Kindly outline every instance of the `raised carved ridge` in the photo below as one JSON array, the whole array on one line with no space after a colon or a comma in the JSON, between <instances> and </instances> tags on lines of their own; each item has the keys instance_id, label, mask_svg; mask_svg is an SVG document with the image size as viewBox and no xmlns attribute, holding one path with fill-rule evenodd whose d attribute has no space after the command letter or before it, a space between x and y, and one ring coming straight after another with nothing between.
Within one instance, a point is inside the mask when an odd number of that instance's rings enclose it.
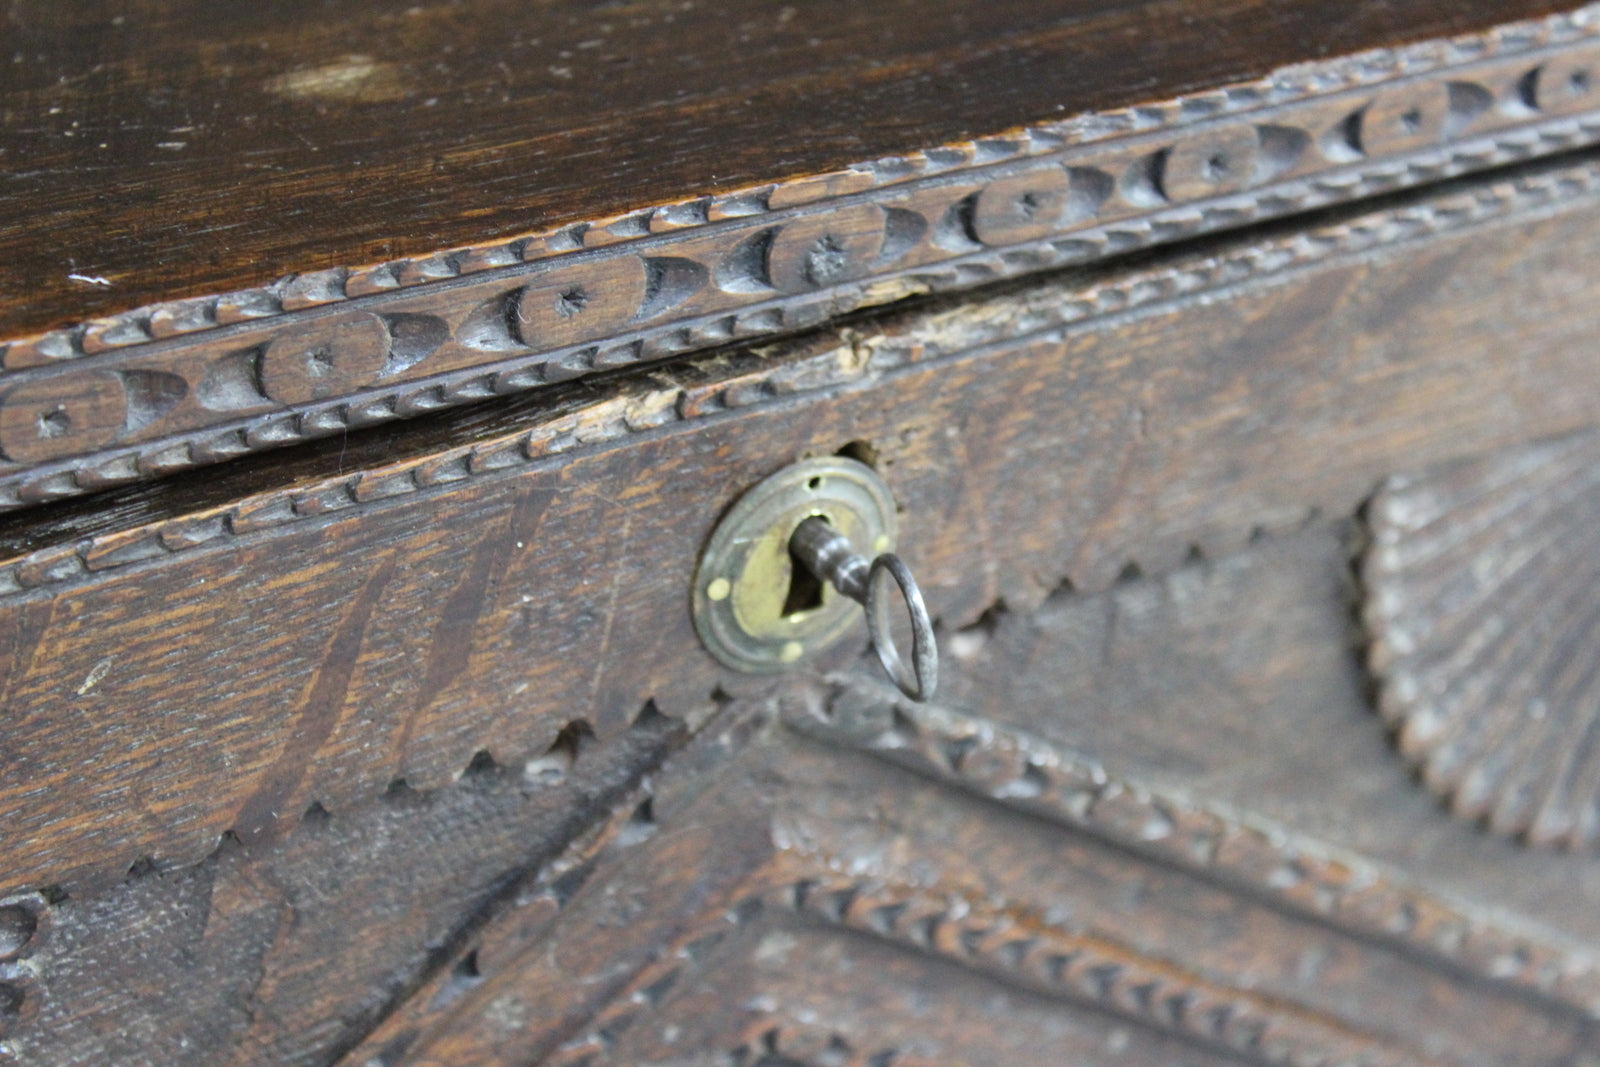
<instances>
[{"instance_id":1,"label":"raised carved ridge","mask_svg":"<svg viewBox=\"0 0 1600 1067\"><path fill-rule=\"evenodd\" d=\"M821 861L818 878L791 887L796 908L809 917L853 929L1009 979L1043 993L1089 999L1159 1029L1173 1031L1264 1064L1327 1067L1339 1064L1398 1067L1421 1062L1370 1038L1350 1032L1269 996L1221 986L1090 935L1073 933L1046 922L1022 922L1023 915L1040 910L1044 902L1008 903L964 899L944 885L929 887L864 879L831 870Z\"/></svg>"},{"instance_id":2,"label":"raised carved ridge","mask_svg":"<svg viewBox=\"0 0 1600 1067\"><path fill-rule=\"evenodd\" d=\"M1596 570L1600 563L1592 538L1600 512L1600 436L1583 433L1429 472L1390 478L1368 510L1372 543L1365 559L1363 616L1371 641L1369 663L1379 682L1379 706L1402 752L1455 814L1535 845L1585 849L1600 841L1600 757L1593 742L1600 731L1600 681L1596 675Z\"/></svg>"},{"instance_id":3,"label":"raised carved ridge","mask_svg":"<svg viewBox=\"0 0 1600 1067\"><path fill-rule=\"evenodd\" d=\"M1600 1018L1600 966L1592 956L1562 944L1554 934L1513 929L1478 912L1411 885L1368 861L1257 816L1243 816L1108 773L1099 763L997 723L940 706L915 704L879 687L854 681L839 683L828 697L813 690L789 699L785 718L804 732L867 751L956 786L1131 847L1190 870L1211 873L1262 894L1290 910L1330 921L1344 929L1406 946L1496 982L1524 988Z\"/></svg>"},{"instance_id":4,"label":"raised carved ridge","mask_svg":"<svg viewBox=\"0 0 1600 1067\"><path fill-rule=\"evenodd\" d=\"M650 391L615 383L585 395L583 403L560 408L535 427L370 468L256 494L222 506L33 551L0 562L0 597L94 580L97 575L351 509L379 506L400 498L443 490L462 481L547 463L575 449L591 447L670 425L714 418L723 413L855 383L911 365L951 358L994 342L1054 331L1089 321L1136 312L1386 247L1575 208L1592 200L1600 186L1600 162L1547 166L1501 181L1216 253L1190 256L1164 267L1129 273L1081 289L1065 300L1053 290L1029 304L1025 317L1008 316L997 335L985 315L967 315L957 329L942 321L916 327L886 343L864 344L847 336L841 348L788 360L739 355L695 369L659 371ZM456 386L468 392L492 378L474 368L443 385L426 385L424 394Z\"/></svg>"},{"instance_id":5,"label":"raised carved ridge","mask_svg":"<svg viewBox=\"0 0 1600 1067\"><path fill-rule=\"evenodd\" d=\"M0 510L51 500L455 404L530 389L635 362L803 327L849 309L1095 258L1594 143L1600 136L1600 30L1595 7L1473 36L1297 66L1251 83L860 165L844 171L648 209L542 234L368 267L314 272L259 289L155 306L0 346Z\"/></svg>"},{"instance_id":6,"label":"raised carved ridge","mask_svg":"<svg viewBox=\"0 0 1600 1067\"><path fill-rule=\"evenodd\" d=\"M343 1040L390 1014L448 1004L476 983L470 967L445 968L419 983L428 960L414 946L381 937L386 908L394 928L441 939L434 951L475 935L483 909L509 910L537 930L554 922L602 849L624 852L649 837L650 773L687 739L680 722L645 713L620 743L578 744L581 728L520 769L498 768L485 753L457 782L420 795L399 783L373 804L333 814L314 804L292 832L260 851L247 851L229 834L206 860L210 872L196 879L146 858L127 877L135 885L47 901L37 893L0 900L0 1063L10 1064L3 1041L9 1036L19 1063L76 1064L103 1062L109 1048L127 1052L129 1034L187 1033L194 1063L326 1062ZM335 977L364 972L390 1001L370 1001L361 982L335 989L338 977L307 981L293 976L325 954L349 953L329 928L349 925L374 951L356 968L347 959L327 961ZM209 981L238 986L237 996L251 1004L247 1017L213 1029L197 1016L212 1005L183 996ZM303 1001L342 1012L340 1023L297 1036L284 1021ZM295 932L259 927L250 920L266 895L292 915ZM106 1007L96 973L124 979L136 974L156 981L132 981L114 1007ZM428 851L434 868L423 875L395 871L418 851ZM204 938L171 916L202 914ZM122 921L148 916L149 928L130 935ZM159 953L163 963L149 967L134 958L142 951ZM440 905L453 895L468 908L461 914ZM350 908L376 908L352 922Z\"/></svg>"},{"instance_id":7,"label":"raised carved ridge","mask_svg":"<svg viewBox=\"0 0 1600 1067\"><path fill-rule=\"evenodd\" d=\"M944 811L937 787L977 791L1146 854L1128 863L1156 869L1140 830L1151 814L1123 801L1139 787L1098 774L1106 822L1099 829L1048 809L1058 794L1032 771L1004 766L1021 750L1029 764L1081 774L1086 763L989 723L943 709L881 703L900 736L891 750L870 719L837 714L820 734L869 751L911 752L910 745L956 753L988 790L947 773L935 785L865 762L839 767L837 754L736 723L767 700L739 701L714 732L760 742L696 771L712 779L684 798L671 763L662 771L659 824L646 846L584 860L590 875L556 927L507 913L491 921L469 950L484 970L459 1000L439 1002L436 985L423 993L429 1005L395 1015L342 1062L383 1067L492 1058L552 1064L659 1062L638 1049L671 1049L674 1062L748 1064L772 1055L819 1063L920 1063L931 1053L839 1026L775 989L739 985L741 960L761 955L771 932L801 940L844 929L916 959L930 956L974 973L1253 1064L1394 1064L1436 1061L1413 1050L1409 1035L1339 999L1276 988L1232 956L1176 964L1151 945L1122 940L1139 923L1134 913L1113 921L1085 901L1065 901L1050 871L1094 858L1076 853L1067 840L1040 860L1041 883L1003 862L1020 843L1012 837L1029 823L970 803L943 829L929 830L915 814L884 818L878 810ZM1571 1011L1540 994L1497 998L1514 1016L1583 1026ZM1275 862L1303 857L1298 840L1280 828L1229 820L1230 834L1259 836ZM1403 972L1385 971L1369 942L1361 956L1390 981L1414 981L1434 964L1407 954ZM731 981L742 993L731 1002L724 991L710 1029L685 1026ZM1221 881L1222 896L1260 913L1263 895ZM1153 920L1164 906L1153 893L1129 898ZM1367 869L1357 862L1346 878L1360 890L1386 888L1361 883ZM1360 929L1343 916L1327 927L1341 939ZM906 724L923 711L929 725L913 743ZM1136 802L1158 801L1166 818L1178 802L1140 792ZM880 687L850 682L853 695L869 702ZM1305 947L1319 943L1316 923L1301 925ZM575 967L603 967L604 977L581 981ZM1238 937L1238 928L1224 920L1216 937ZM1463 1062L1460 1050L1438 1052L1438 1061ZM1197 843L1180 828L1175 850ZM1439 904L1414 893L1406 899L1434 909ZM1261 859L1226 841L1251 866ZM628 901L625 923L610 901ZM707 753L725 743L702 735ZM719 1034L711 1048L692 1043Z\"/></svg>"}]
</instances>

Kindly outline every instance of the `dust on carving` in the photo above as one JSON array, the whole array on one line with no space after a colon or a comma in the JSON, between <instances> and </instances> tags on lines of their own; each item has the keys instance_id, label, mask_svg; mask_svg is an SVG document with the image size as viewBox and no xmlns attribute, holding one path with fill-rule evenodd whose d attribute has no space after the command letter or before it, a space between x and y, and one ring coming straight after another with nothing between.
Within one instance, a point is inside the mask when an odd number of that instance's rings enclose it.
<instances>
[{"instance_id":1,"label":"dust on carving","mask_svg":"<svg viewBox=\"0 0 1600 1067\"><path fill-rule=\"evenodd\" d=\"M295 715L295 727L290 740L255 792L244 802L235 821L235 832L243 843L265 840L284 806L303 779L313 756L331 735L346 697L368 621L398 565L395 556L389 557L368 580L340 622L310 690Z\"/></svg>"}]
</instances>

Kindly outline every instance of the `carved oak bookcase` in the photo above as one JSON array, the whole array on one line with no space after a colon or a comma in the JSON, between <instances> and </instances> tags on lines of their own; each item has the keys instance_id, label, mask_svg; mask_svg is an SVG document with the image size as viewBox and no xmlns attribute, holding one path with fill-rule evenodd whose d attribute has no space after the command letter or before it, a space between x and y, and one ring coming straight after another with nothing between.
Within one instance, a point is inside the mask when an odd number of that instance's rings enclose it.
<instances>
[{"instance_id":1,"label":"carved oak bookcase","mask_svg":"<svg viewBox=\"0 0 1600 1067\"><path fill-rule=\"evenodd\" d=\"M1169 0L818 0L262 3L17 1L0 13L0 1065L654 1065L919 1067L934 1064L1599 1065L1600 1034L1600 9L1556 0ZM893 628L920 588L930 644ZM889 606L876 641L852 596ZM896 680L872 650L906 656Z\"/></svg>"}]
</instances>

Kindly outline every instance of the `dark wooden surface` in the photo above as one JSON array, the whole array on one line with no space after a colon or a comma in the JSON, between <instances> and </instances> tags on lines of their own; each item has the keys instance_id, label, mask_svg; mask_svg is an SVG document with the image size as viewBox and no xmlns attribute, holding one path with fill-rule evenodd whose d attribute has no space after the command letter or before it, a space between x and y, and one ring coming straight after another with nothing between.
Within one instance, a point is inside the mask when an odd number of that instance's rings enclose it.
<instances>
[{"instance_id":1,"label":"dark wooden surface","mask_svg":"<svg viewBox=\"0 0 1600 1067\"><path fill-rule=\"evenodd\" d=\"M1472 30L1573 7L1564 0L1405 0L1337 6L1286 0L1207 2L929 2L665 3L344 2L308 10L287 0L238 6L193 2L127 7L31 0L7 6L0 28L0 335L18 335L160 300L256 285L286 273L391 260L695 195L809 173L1084 111L1151 100L1261 75L1284 64Z\"/></svg>"},{"instance_id":2,"label":"dark wooden surface","mask_svg":"<svg viewBox=\"0 0 1600 1067\"><path fill-rule=\"evenodd\" d=\"M1367 701L1349 610L1362 531L1352 522L1323 522L1089 596L1062 590L1033 612L1002 612L948 640L948 691L934 709L897 704L865 674L820 690L809 680L695 712L700 736L685 746L677 723L648 710L612 745L576 733L525 769L481 760L461 780L424 793L396 786L377 802L306 814L292 836L265 848L228 841L196 869L164 875L145 868L111 891L27 906L40 916L28 992L38 1007L9 1033L26 1064L128 1064L404 1064L753 1062L775 1050L793 1061L858 1064L993 1063L1180 1064L1318 1062L1381 1064L1575 1064L1594 1051L1595 974L1582 981L1580 948L1596 937L1592 855L1530 851L1444 814L1411 779Z\"/></svg>"},{"instance_id":3,"label":"dark wooden surface","mask_svg":"<svg viewBox=\"0 0 1600 1067\"><path fill-rule=\"evenodd\" d=\"M0 477L38 477L0 527L0 1067L602 1067L929 1067L959 1063L1301 1067L1594 1067L1600 1057L1600 735L1594 517L1600 514L1600 273L1600 47L1581 16L1283 76L1245 91L1175 102L1107 135L999 139L737 198L626 216L571 239L432 257L439 248L999 131L1009 124L1182 94L1303 60L1536 16L1553 4L1229 3L549 4L146 6L108 13L23 1L0 20L0 335L139 303L250 284L278 271L422 254L423 260L129 315L0 348ZM897 697L856 632L809 668L770 678L724 671L699 644L688 615L698 555L716 521L745 489L796 458L843 451L874 464L900 505L900 546L936 616L944 687L931 705ZM394 384L420 400L356 431L351 398ZM48 502L217 460L208 472ZM177 449L223 431L209 460Z\"/></svg>"},{"instance_id":4,"label":"dark wooden surface","mask_svg":"<svg viewBox=\"0 0 1600 1067\"><path fill-rule=\"evenodd\" d=\"M458 775L481 749L513 763L539 752L575 717L609 739L649 697L674 716L738 681L716 670L688 625L688 589L699 548L719 513L747 486L798 456L868 441L908 516L904 547L945 627L963 627L1000 602L1027 611L1063 583L1101 589L1131 563L1163 572L1196 546L1210 553L1321 513L1349 515L1387 473L1589 426L1600 386L1588 354L1594 319L1592 162L1575 162L1329 224L1307 236L1296 228L1094 278L1069 277L818 336L785 352L722 356L573 389L567 396L326 446L287 461L14 522L3 575L17 587L0 605L8 725L0 810L18 858L3 871L6 887L102 880L150 855L158 863L195 862L229 829L248 842L271 839L314 800L336 809L377 794L396 776L430 789Z\"/></svg>"}]
</instances>

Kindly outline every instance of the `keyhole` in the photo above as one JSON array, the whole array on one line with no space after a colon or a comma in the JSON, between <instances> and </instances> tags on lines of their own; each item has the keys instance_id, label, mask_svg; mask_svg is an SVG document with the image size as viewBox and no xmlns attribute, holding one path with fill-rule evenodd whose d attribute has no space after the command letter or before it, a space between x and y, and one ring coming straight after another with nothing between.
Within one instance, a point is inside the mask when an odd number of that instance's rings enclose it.
<instances>
[{"instance_id":1,"label":"keyhole","mask_svg":"<svg viewBox=\"0 0 1600 1067\"><path fill-rule=\"evenodd\" d=\"M823 606L824 583L808 569L791 548L790 553L790 580L781 612L784 618L792 620Z\"/></svg>"}]
</instances>

